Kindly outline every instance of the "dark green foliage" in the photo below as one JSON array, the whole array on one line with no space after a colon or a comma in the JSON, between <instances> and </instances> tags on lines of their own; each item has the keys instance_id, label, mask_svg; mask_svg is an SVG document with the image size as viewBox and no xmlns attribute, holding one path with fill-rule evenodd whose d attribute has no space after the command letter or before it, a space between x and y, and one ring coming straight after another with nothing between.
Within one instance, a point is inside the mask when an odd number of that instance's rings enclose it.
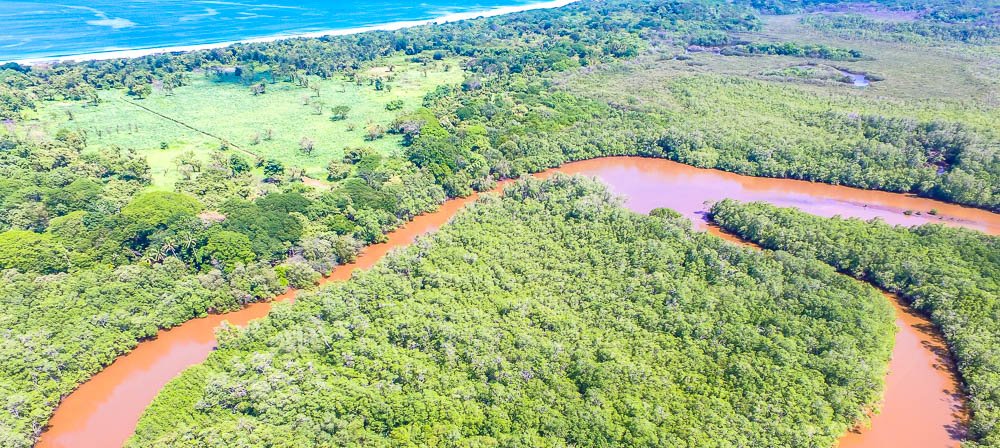
<instances>
[{"instance_id":1,"label":"dark green foliage","mask_svg":"<svg viewBox=\"0 0 1000 448\"><path fill-rule=\"evenodd\" d=\"M284 174L285 170L284 165L280 161L273 159L269 159L264 161L262 166L265 176L272 178Z\"/></svg>"},{"instance_id":2,"label":"dark green foliage","mask_svg":"<svg viewBox=\"0 0 1000 448\"><path fill-rule=\"evenodd\" d=\"M204 264L218 267L228 272L235 268L237 264L247 264L253 261L255 257L252 243L245 234L229 231L217 231L212 234L205 245L201 250L201 254Z\"/></svg>"},{"instance_id":3,"label":"dark green foliage","mask_svg":"<svg viewBox=\"0 0 1000 448\"><path fill-rule=\"evenodd\" d=\"M764 255L691 230L684 219L636 215L616 206L607 190L590 180L561 176L549 181L522 181L509 188L504 199L490 197L461 213L437 234L391 256L370 271L279 308L245 331L225 331L209 360L170 383L145 414L130 446L231 445L346 446L605 446L829 446L878 397L894 331L891 307L874 289L839 275L825 265L784 254Z\"/></svg>"},{"instance_id":4,"label":"dark green foliage","mask_svg":"<svg viewBox=\"0 0 1000 448\"><path fill-rule=\"evenodd\" d=\"M0 393L7 410L0 412L0 436L4 446L30 446L32 434L45 423L58 401L81 383L113 361L115 357L131 350L139 340L153 336L159 328L169 327L204 314L206 310L232 310L249 301L270 296L281 289L269 268L255 267L224 275L217 271L193 276L179 259L171 257L159 265L127 265L112 269L102 268L65 274L41 276L7 271L0 272L0 350ZM253 291L237 287L246 284L256 285Z\"/></svg>"},{"instance_id":5,"label":"dark green foliage","mask_svg":"<svg viewBox=\"0 0 1000 448\"><path fill-rule=\"evenodd\" d=\"M81 177L71 182L63 188L52 190L45 199L45 205L51 212L57 215L63 215L75 210L84 210L90 207L95 201L99 200L103 189L100 183L92 179Z\"/></svg>"},{"instance_id":6,"label":"dark green foliage","mask_svg":"<svg viewBox=\"0 0 1000 448\"><path fill-rule=\"evenodd\" d=\"M311 204L310 200L298 193L292 192L287 193L275 193L269 194L255 201L255 204L262 210L269 212L283 213L285 214L293 212L300 213L305 213Z\"/></svg>"},{"instance_id":7,"label":"dark green foliage","mask_svg":"<svg viewBox=\"0 0 1000 448\"><path fill-rule=\"evenodd\" d=\"M899 294L929 316L942 331L955 357L970 398L972 439L986 446L1000 445L1000 383L996 376L1000 368L1000 360L994 349L1000 345L1000 260L1000 238L984 235L978 232L935 225L926 225L912 228L892 227L880 222L866 222L856 219L820 218L791 209L778 208L762 203L741 204L727 199L712 208L712 219L729 231L770 249L785 250L808 257L816 257L847 273ZM964 442L962 446L977 446Z\"/></svg>"},{"instance_id":8,"label":"dark green foliage","mask_svg":"<svg viewBox=\"0 0 1000 448\"><path fill-rule=\"evenodd\" d=\"M739 56L750 55L778 55L813 58L840 61L854 61L864 57L863 53L857 50L831 47L819 44L802 44L790 42L782 43L753 43L726 47L720 52L724 55L735 55Z\"/></svg>"},{"instance_id":9,"label":"dark green foliage","mask_svg":"<svg viewBox=\"0 0 1000 448\"><path fill-rule=\"evenodd\" d=\"M289 248L293 242L298 241L302 233L302 226L297 219L286 212L265 209L255 203L238 200L233 200L223 205L220 211L226 215L226 220L221 224L224 229L240 233L246 235L252 243L253 252L261 259L270 260L281 258L283 253Z\"/></svg>"},{"instance_id":10,"label":"dark green foliage","mask_svg":"<svg viewBox=\"0 0 1000 448\"><path fill-rule=\"evenodd\" d=\"M251 167L249 161L244 157L237 154L232 154L230 158L229 165L230 168L234 174L240 174L249 171Z\"/></svg>"},{"instance_id":11,"label":"dark green foliage","mask_svg":"<svg viewBox=\"0 0 1000 448\"><path fill-rule=\"evenodd\" d=\"M338 188L337 192L342 194L349 198L352 205L358 209L374 209L383 210L391 213L395 213L395 200L390 196L373 188L360 179L348 179Z\"/></svg>"}]
</instances>

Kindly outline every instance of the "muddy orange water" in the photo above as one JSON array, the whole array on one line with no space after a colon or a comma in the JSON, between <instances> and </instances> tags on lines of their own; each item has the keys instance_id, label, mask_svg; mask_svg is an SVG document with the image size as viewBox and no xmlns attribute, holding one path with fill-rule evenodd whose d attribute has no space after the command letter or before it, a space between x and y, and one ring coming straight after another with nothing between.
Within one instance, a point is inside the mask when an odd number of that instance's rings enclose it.
<instances>
[{"instance_id":1,"label":"muddy orange water","mask_svg":"<svg viewBox=\"0 0 1000 448\"><path fill-rule=\"evenodd\" d=\"M644 213L656 207L670 207L691 218L698 228L712 231L703 220L707 203L725 198L766 201L781 206L793 206L821 216L879 217L890 223L913 225L932 221L982 230L995 235L1000 229L1000 214L910 196L790 180L755 178L712 170L699 169L665 160L628 157L612 157L572 163L537 175L544 178L555 172L593 176L608 184L611 190L624 197L627 208ZM141 414L163 386L185 368L203 361L215 347L214 330L223 320L239 326L268 313L271 303L257 303L235 312L191 320L172 329L159 332L156 338L143 342L65 398L50 421L37 447L119 447L131 435ZM862 428L843 437L840 447L940 447L957 445L962 433L961 397L944 345L925 319L897 303L897 324L900 328L888 374L882 412L873 418L871 428ZM324 282L348 279L354 269L368 269L392 249L410 244L417 236L433 231L448 221L463 206L475 200L476 196L448 201L435 212L420 216L391 234L388 242L367 247L354 263L338 267ZM278 301L293 299L295 290L278 297ZM927 214L932 208L939 213L935 216Z\"/></svg>"}]
</instances>

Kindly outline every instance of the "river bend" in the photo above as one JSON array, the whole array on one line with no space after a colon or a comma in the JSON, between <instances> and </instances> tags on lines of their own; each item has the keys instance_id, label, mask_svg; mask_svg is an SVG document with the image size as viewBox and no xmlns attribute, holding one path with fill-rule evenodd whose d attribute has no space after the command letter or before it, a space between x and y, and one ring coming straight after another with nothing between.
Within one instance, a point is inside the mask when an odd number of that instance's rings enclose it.
<instances>
[{"instance_id":1,"label":"river bend","mask_svg":"<svg viewBox=\"0 0 1000 448\"><path fill-rule=\"evenodd\" d=\"M698 229L720 232L709 227L704 218L708 203L728 198L744 201L766 201L778 206L795 207L815 215L882 219L891 224L913 225L936 222L975 229L992 234L1000 233L1000 216L987 211L906 195L785 179L754 178L715 170L701 169L661 159L630 157L609 157L571 163L536 175L545 178L556 172L594 176L624 198L626 207L641 214L658 207L669 207L690 218ZM168 330L161 330L155 338L143 342L67 396L56 411L36 447L69 447L80 448L121 446L133 432L140 417L162 387L187 367L203 362L215 347L214 330L224 321L241 326L268 313L272 303L256 303L238 311L194 319ZM871 427L856 428L842 438L839 447L860 448L894 446L958 446L963 433L964 417L959 382L943 341L926 319L889 295L896 309L898 333L886 381L882 411L871 419ZM449 200L435 212L422 215L388 235L387 242L366 247L354 263L337 267L323 282L346 280L355 269L368 269L392 249L405 246L419 236L436 230L476 196ZM275 298L275 302L294 299L294 290Z\"/></svg>"}]
</instances>

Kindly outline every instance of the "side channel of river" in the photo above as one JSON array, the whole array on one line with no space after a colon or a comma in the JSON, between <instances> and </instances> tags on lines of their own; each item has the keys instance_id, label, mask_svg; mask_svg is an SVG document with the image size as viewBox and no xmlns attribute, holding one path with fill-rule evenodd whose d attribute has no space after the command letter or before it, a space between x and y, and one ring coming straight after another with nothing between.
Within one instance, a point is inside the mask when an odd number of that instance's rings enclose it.
<instances>
[{"instance_id":1,"label":"side channel of river","mask_svg":"<svg viewBox=\"0 0 1000 448\"><path fill-rule=\"evenodd\" d=\"M571 163L535 176L547 177L557 172L595 176L624 198L626 207L641 214L658 207L671 207L691 219L697 228L719 234L704 221L707 204L727 197L745 201L766 201L779 206L792 206L820 216L840 215L868 219L878 217L889 223L911 225L934 222L971 228L994 234L1000 233L1000 215L984 211L911 196L791 180L757 178L697 168L665 160L630 157L611 157ZM268 314L272 303L257 303L235 312L195 319L168 330L160 331L155 339L146 340L66 397L56 411L36 447L120 447L133 432L141 414L164 385L183 370L206 359L215 346L214 331L224 320L239 326ZM928 446L943 447L959 445L964 421L959 385L945 345L930 323L891 296L897 311L897 334L881 412L872 419L871 428L859 428L842 437L840 447ZM355 269L368 269L391 250L411 243L416 237L436 230L476 196L447 201L438 211L420 216L389 235L388 242L367 247L354 263L337 267L323 282L346 280ZM288 291L274 301L292 300L297 291Z\"/></svg>"}]
</instances>

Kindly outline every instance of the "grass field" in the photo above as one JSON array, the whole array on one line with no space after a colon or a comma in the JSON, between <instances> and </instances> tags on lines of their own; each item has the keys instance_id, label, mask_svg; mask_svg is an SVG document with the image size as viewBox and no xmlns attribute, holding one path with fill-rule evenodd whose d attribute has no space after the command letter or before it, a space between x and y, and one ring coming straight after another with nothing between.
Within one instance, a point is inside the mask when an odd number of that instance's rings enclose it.
<instances>
[{"instance_id":1,"label":"grass field","mask_svg":"<svg viewBox=\"0 0 1000 448\"><path fill-rule=\"evenodd\" d=\"M100 105L93 107L77 102L48 103L40 112L38 118L39 131L52 135L61 128L86 131L89 149L112 145L139 150L150 161L156 188L171 188L179 176L174 160L183 153L191 151L204 160L221 147L220 140L197 131L204 131L261 157L278 159L287 166L303 168L312 177L324 177L326 164L332 159L342 157L344 147L369 146L384 152L391 152L400 149L400 138L390 135L366 142L366 129L371 125L386 127L401 113L419 107L424 95L439 85L460 83L463 75L457 59L430 62L426 65L410 62L408 58L399 57L381 61L361 71L369 78L392 76L390 88L378 91L367 82L360 86L345 78L313 80L318 87L318 97L314 90L283 82L267 85L265 94L253 96L248 86L233 82L218 82L197 74L191 75L188 85L175 89L172 96L158 90L142 101L127 97L120 91L104 91ZM330 120L332 108L342 105L351 107L346 119L338 121ZM315 148L310 155L300 151L300 142L305 137L315 142ZM388 111L385 104L396 100L403 101L402 110ZM196 131L143 109L143 107L193 127Z\"/></svg>"},{"instance_id":2,"label":"grass field","mask_svg":"<svg viewBox=\"0 0 1000 448\"><path fill-rule=\"evenodd\" d=\"M846 39L819 31L800 23L800 16L766 16L763 32L739 36L753 42L806 42L860 50L869 58L857 61L833 61L785 56L725 56L709 52L693 52L677 58L684 51L675 46L660 47L638 59L585 71L568 73L558 79L557 84L577 94L642 110L690 113L684 106L686 99L677 97L670 87L680 79L694 77L705 80L704 86L696 95L719 108L706 119L732 119L743 111L745 120L768 122L763 116L782 109L791 102L818 111L833 109L848 113L867 113L916 118L923 120L948 119L963 122L994 138L1000 138L1000 54L997 47L953 44L920 45ZM778 75L811 62L818 68L835 67L858 73L872 73L884 79L863 88L832 80ZM761 99L744 84L719 81L731 77L764 80L763 89L771 91ZM758 107L769 101L775 103L763 110Z\"/></svg>"},{"instance_id":3,"label":"grass field","mask_svg":"<svg viewBox=\"0 0 1000 448\"><path fill-rule=\"evenodd\" d=\"M970 101L1000 108L1000 46L972 45L949 42L922 44L893 42L845 38L821 31L800 23L801 15L766 16L764 30L754 40L811 42L861 50L869 59L839 64L863 72L872 72L885 77L885 81L874 83L871 89L874 93L908 99L940 99L956 101Z\"/></svg>"},{"instance_id":4,"label":"grass field","mask_svg":"<svg viewBox=\"0 0 1000 448\"><path fill-rule=\"evenodd\" d=\"M817 92L832 92L874 98L889 98L914 102L924 101L931 103L945 102L957 107L1000 108L1000 46L979 46L954 43L919 44L847 39L821 31L800 23L801 15L764 16L764 29L758 33L737 36L751 42L790 42L823 44L833 47L861 50L867 58L856 61L833 61L785 56L725 56L709 52L685 53L683 48L671 45L655 48L654 52L614 70L630 72L629 80L644 83L654 82L658 79L696 74L720 74L776 81L774 74L808 63L826 64L858 73L871 73L885 79L862 89L832 80L822 81L790 78L782 83ZM604 79L590 84L580 91L607 90L621 98L622 94L620 74L613 80ZM656 102L669 103L670 98L655 98ZM655 73L650 80L646 77L651 71ZM588 78L571 74L577 78Z\"/></svg>"}]
</instances>

